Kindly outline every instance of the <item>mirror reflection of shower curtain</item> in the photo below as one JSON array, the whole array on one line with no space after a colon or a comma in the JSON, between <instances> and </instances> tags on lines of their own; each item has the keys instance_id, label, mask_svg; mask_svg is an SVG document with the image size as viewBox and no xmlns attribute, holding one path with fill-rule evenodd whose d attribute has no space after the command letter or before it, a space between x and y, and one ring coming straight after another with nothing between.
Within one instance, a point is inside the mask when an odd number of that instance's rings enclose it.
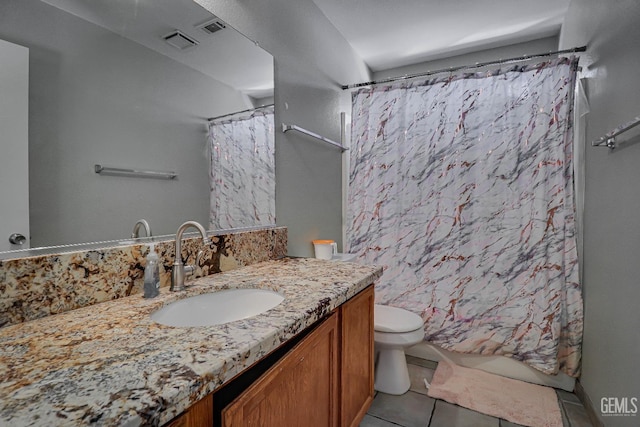
<instances>
[{"instance_id":1,"label":"mirror reflection of shower curtain","mask_svg":"<svg viewBox=\"0 0 640 427\"><path fill-rule=\"evenodd\" d=\"M383 265L386 271L376 286L376 302L405 308L422 316L425 321L425 339L450 350L467 353L507 355L551 375L560 369L571 376L579 375L582 331L582 302L576 248L572 158L572 110L577 61L564 58L541 64L513 66L507 70L459 75L363 89L353 94L347 251L358 254L360 261Z\"/></svg>"},{"instance_id":2,"label":"mirror reflection of shower curtain","mask_svg":"<svg viewBox=\"0 0 640 427\"><path fill-rule=\"evenodd\" d=\"M221 229L271 225L275 225L275 168L274 119L273 108L253 112L250 116L209 123L208 137L210 160L210 204L209 227L213 229Z\"/></svg>"}]
</instances>

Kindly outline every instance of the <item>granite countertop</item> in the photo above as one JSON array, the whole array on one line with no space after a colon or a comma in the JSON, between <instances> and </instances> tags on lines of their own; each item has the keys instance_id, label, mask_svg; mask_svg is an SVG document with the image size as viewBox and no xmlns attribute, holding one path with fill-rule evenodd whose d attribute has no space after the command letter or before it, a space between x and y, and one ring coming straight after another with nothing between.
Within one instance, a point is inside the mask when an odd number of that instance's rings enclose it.
<instances>
[{"instance_id":1,"label":"granite countertop","mask_svg":"<svg viewBox=\"0 0 640 427\"><path fill-rule=\"evenodd\" d=\"M158 298L145 299L139 294L0 329L0 425L22 426L31 425L160 425L170 420L289 339L327 314L376 280L383 273L380 267L303 258L264 262L195 280L186 292L170 293L165 287ZM167 303L190 296L228 288L267 288L281 293L286 298L280 305L258 316L221 325L202 327L171 327L158 324L150 320L150 314Z\"/></svg>"}]
</instances>

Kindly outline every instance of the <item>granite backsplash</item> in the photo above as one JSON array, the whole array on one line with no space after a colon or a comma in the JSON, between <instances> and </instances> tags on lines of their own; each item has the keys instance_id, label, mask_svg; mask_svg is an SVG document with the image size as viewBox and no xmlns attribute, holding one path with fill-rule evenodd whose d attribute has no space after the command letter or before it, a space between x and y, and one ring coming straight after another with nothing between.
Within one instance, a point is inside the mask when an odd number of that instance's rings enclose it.
<instances>
[{"instance_id":1,"label":"granite backsplash","mask_svg":"<svg viewBox=\"0 0 640 427\"><path fill-rule=\"evenodd\" d=\"M142 292L145 258L149 250L149 243L113 246L100 249L83 250L13 259L0 260L0 327L11 325ZM287 251L287 227L271 227L251 230L210 233L212 244L203 248L199 236L184 236L182 248L182 258L185 263L195 263L195 256L199 250L204 250L201 275L209 275L264 261L284 258ZM161 292L168 292L175 249L174 239L154 238L155 251L160 259Z\"/></svg>"}]
</instances>

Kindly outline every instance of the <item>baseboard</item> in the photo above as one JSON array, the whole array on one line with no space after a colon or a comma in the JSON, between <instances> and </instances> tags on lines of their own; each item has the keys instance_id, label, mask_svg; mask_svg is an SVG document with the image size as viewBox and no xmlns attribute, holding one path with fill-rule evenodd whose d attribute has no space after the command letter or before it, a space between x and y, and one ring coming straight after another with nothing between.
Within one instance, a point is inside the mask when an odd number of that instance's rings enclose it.
<instances>
[{"instance_id":1,"label":"baseboard","mask_svg":"<svg viewBox=\"0 0 640 427\"><path fill-rule=\"evenodd\" d=\"M575 383L575 394L582 403L588 416L591 423L594 427L605 427L604 424L598 415L592 401L591 400L581 384L581 383L578 379Z\"/></svg>"}]
</instances>

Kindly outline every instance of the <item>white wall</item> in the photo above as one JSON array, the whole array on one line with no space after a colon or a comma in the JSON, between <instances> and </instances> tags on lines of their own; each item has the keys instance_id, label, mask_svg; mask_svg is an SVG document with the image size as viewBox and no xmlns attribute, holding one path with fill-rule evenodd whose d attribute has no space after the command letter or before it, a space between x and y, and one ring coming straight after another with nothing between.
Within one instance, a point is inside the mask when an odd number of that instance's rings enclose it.
<instances>
[{"instance_id":1,"label":"white wall","mask_svg":"<svg viewBox=\"0 0 640 427\"><path fill-rule=\"evenodd\" d=\"M640 208L640 138L637 131L621 137L620 141L631 138L627 144L622 143L613 151L603 148L590 147L590 143L618 125L640 115L640 3L636 0L572 0L560 40L562 49L588 44L588 55L581 62L588 77L587 86L591 112L587 116L586 155L585 231L584 276L585 322L582 376L580 380L598 413L602 397L640 398L640 309L640 283L638 269L640 253L640 223L637 216ZM606 426L640 426L640 413L633 417L601 417Z\"/></svg>"},{"instance_id":2,"label":"white wall","mask_svg":"<svg viewBox=\"0 0 640 427\"><path fill-rule=\"evenodd\" d=\"M32 246L127 238L136 220L146 217L155 235L173 233L184 220L194 219L204 224L208 222L209 193L207 160L205 156L206 122L204 118L248 108L241 94L215 80L110 32L38 1L30 0L3 0L0 4L0 38L28 47L30 51L30 160L30 193ZM93 168L96 162L114 166L176 171L180 174L177 181L105 177L95 174Z\"/></svg>"},{"instance_id":3,"label":"white wall","mask_svg":"<svg viewBox=\"0 0 640 427\"><path fill-rule=\"evenodd\" d=\"M490 61L520 57L528 55L550 52L558 50L558 37L554 36L525 42L517 43L501 47L483 50L475 52L463 54L447 58L430 61L383 71L375 72L373 76L374 80L420 73L428 71L433 71L445 69L458 66L462 66Z\"/></svg>"},{"instance_id":4,"label":"white wall","mask_svg":"<svg viewBox=\"0 0 640 427\"><path fill-rule=\"evenodd\" d=\"M275 118L277 127L282 123L295 124L334 140L340 140L340 111L350 110L348 94L340 90L340 85L369 79L368 69L349 45L311 0L282 0L235 2L220 0L196 0L219 17L259 44L275 57ZM311 256L313 252L311 240L315 238L335 239L341 245L342 225L341 208L341 151L292 132L284 133L276 129L276 210L277 224L288 227L289 255Z\"/></svg>"}]
</instances>

